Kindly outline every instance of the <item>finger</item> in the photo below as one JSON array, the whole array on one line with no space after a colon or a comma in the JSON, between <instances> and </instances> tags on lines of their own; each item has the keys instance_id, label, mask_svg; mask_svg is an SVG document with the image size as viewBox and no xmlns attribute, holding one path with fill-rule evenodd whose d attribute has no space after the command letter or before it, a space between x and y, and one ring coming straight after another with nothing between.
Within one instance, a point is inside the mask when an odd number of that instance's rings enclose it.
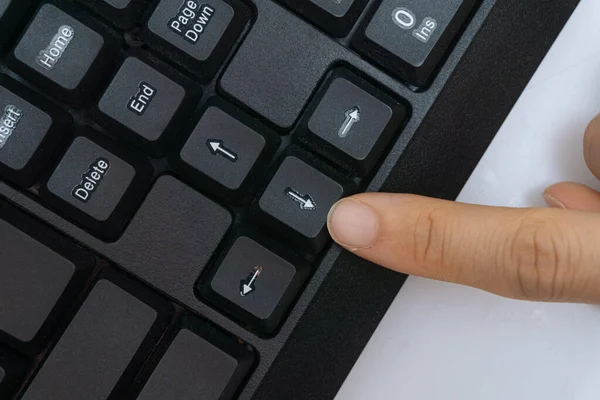
<instances>
[{"instance_id":1,"label":"finger","mask_svg":"<svg viewBox=\"0 0 600 400\"><path fill-rule=\"evenodd\" d=\"M600 179L600 114L591 121L586 130L584 138L584 157L589 169L596 177Z\"/></svg>"},{"instance_id":2,"label":"finger","mask_svg":"<svg viewBox=\"0 0 600 400\"><path fill-rule=\"evenodd\" d=\"M405 273L469 285L512 298L549 301L600 302L600 247L596 243L600 235L600 215L589 213L551 209L520 209L494 208L462 204L408 195L371 193L358 195L341 201L333 207L328 219L328 225L333 238L343 246L360 256L386 267Z\"/></svg>"},{"instance_id":3,"label":"finger","mask_svg":"<svg viewBox=\"0 0 600 400\"><path fill-rule=\"evenodd\" d=\"M548 187L544 192L544 198L550 207L591 212L600 212L600 193L582 184L570 182L563 182Z\"/></svg>"}]
</instances>

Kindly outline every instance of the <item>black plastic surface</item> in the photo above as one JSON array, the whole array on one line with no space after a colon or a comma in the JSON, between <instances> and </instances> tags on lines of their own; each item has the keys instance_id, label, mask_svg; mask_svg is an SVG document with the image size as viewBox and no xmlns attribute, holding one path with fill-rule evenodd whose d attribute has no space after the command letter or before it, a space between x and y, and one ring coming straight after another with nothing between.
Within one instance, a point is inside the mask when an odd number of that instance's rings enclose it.
<instances>
[{"instance_id":1,"label":"black plastic surface","mask_svg":"<svg viewBox=\"0 0 600 400\"><path fill-rule=\"evenodd\" d=\"M0 0L0 46L1 46L9 42L12 37L13 39L14 26L17 26L27 10L30 4L30 0L10 1L12 0Z\"/></svg>"},{"instance_id":2,"label":"black plastic surface","mask_svg":"<svg viewBox=\"0 0 600 400\"><path fill-rule=\"evenodd\" d=\"M20 383L28 366L26 362L17 355L0 345L0 369L2 370L0 380L0 398L4 399L9 397L11 394Z\"/></svg>"},{"instance_id":3,"label":"black plastic surface","mask_svg":"<svg viewBox=\"0 0 600 400\"><path fill-rule=\"evenodd\" d=\"M88 6L93 10L99 14L104 16L114 25L124 28L129 28L138 20L146 5L146 0L78 0Z\"/></svg>"},{"instance_id":4,"label":"black plastic surface","mask_svg":"<svg viewBox=\"0 0 600 400\"><path fill-rule=\"evenodd\" d=\"M339 45L348 43L323 37L319 31L270 0L254 0L253 4L259 17L255 20L249 38L259 52L258 41L274 49L281 45L277 38L285 33L288 43L298 41L300 47L284 49L285 55L300 55L304 61L285 71L308 79L298 79L289 89L298 91L295 95L308 100L327 70L337 64L347 65L410 104L412 115L390 153L380 162L369 189L414 192L448 198L455 197L576 4L576 0L551 1L539 0L483 0L456 45L448 55L427 90L414 91L373 66L353 52ZM341 250L335 246L324 256L287 319L275 337L267 339L255 335L196 297L193 286L205 262L190 256L165 266L161 257L164 244L149 240L157 231L165 236L169 243L189 247L199 243L192 235L159 229L172 219L205 218L185 211L197 207L192 199L179 208L165 207L165 197L157 196L137 216L145 223L130 225L126 234L115 243L105 243L43 207L29 196L0 182L0 193L100 254L143 279L181 303L254 346L260 358L240 399L332 399L405 278L378 268L347 254L340 257ZM255 105L266 113L283 111L276 125L289 127L303 112L303 104L281 105L276 97L270 102ZM254 62L256 56L240 51L237 55L248 58L237 63ZM164 216L149 231L145 227L160 212ZM278 74L276 78L287 84L289 80ZM252 89L247 85L236 92L241 93ZM311 44L307 38L319 39ZM155 267L163 267L158 274Z\"/></svg>"}]
</instances>

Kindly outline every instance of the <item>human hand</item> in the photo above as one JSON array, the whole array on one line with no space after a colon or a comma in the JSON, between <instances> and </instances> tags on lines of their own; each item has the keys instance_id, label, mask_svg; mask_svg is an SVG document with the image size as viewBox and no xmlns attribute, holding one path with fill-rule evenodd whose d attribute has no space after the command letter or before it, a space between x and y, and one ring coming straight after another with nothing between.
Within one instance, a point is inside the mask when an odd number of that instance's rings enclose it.
<instances>
[{"instance_id":1,"label":"human hand","mask_svg":"<svg viewBox=\"0 0 600 400\"><path fill-rule=\"evenodd\" d=\"M328 222L330 232L335 241L353 253L383 266L403 273L468 285L511 298L531 300L600 303L600 193L581 184L566 182L550 186L543 195L550 208L538 209L517 209L469 205L405 194L369 193L356 195L338 202L330 211ZM600 180L600 115L587 126L584 142L584 157L589 168Z\"/></svg>"}]
</instances>

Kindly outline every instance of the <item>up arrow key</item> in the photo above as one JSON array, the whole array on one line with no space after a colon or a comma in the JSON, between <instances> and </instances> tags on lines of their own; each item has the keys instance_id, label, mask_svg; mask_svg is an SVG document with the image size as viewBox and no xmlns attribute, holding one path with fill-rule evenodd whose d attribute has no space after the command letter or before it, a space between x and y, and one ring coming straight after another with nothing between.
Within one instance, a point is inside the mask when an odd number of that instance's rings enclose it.
<instances>
[{"instance_id":1,"label":"up arrow key","mask_svg":"<svg viewBox=\"0 0 600 400\"><path fill-rule=\"evenodd\" d=\"M341 138L345 138L350 132L352 128L356 123L360 121L360 108L357 106L351 108L345 112L345 119L343 123L338 132L338 136Z\"/></svg>"},{"instance_id":2,"label":"up arrow key","mask_svg":"<svg viewBox=\"0 0 600 400\"><path fill-rule=\"evenodd\" d=\"M231 150L225 147L222 140L208 139L207 141L207 145L209 149L213 155L219 155L227 159L232 162L236 162L238 159L238 155Z\"/></svg>"}]
</instances>

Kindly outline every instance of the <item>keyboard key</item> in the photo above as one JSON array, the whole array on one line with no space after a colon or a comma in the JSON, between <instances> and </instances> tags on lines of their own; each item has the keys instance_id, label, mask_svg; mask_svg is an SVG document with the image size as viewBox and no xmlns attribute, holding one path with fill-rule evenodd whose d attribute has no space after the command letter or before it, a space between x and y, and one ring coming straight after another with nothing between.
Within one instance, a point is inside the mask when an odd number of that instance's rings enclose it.
<instances>
[{"instance_id":1,"label":"keyboard key","mask_svg":"<svg viewBox=\"0 0 600 400\"><path fill-rule=\"evenodd\" d=\"M0 76L0 176L10 180L24 187L29 187L34 183L41 169L47 167L57 147L62 143L71 121L69 116L48 102L43 100L33 92L15 81L5 76Z\"/></svg>"},{"instance_id":2,"label":"keyboard key","mask_svg":"<svg viewBox=\"0 0 600 400\"><path fill-rule=\"evenodd\" d=\"M264 247L249 237L243 236L237 239L225 257L218 265L216 272L209 282L201 287L201 293L216 305L235 316L249 325L255 330L268 335L273 333L280 323L284 315L295 298L308 273L308 268L301 262L292 263Z\"/></svg>"},{"instance_id":3,"label":"keyboard key","mask_svg":"<svg viewBox=\"0 0 600 400\"><path fill-rule=\"evenodd\" d=\"M147 0L79 0L95 11L99 16L104 18L110 23L118 27L125 29L131 28L139 19L147 4Z\"/></svg>"},{"instance_id":4,"label":"keyboard key","mask_svg":"<svg viewBox=\"0 0 600 400\"><path fill-rule=\"evenodd\" d=\"M258 23L254 25L226 69L219 83L222 90L233 98L282 129L292 128L317 88L319 83L330 67L332 60L325 56L321 57L321 52L328 53L332 51L331 42L323 40L323 34L310 25L299 21L298 17L288 12L282 12L278 8L266 7L261 18L269 23Z\"/></svg>"},{"instance_id":5,"label":"keyboard key","mask_svg":"<svg viewBox=\"0 0 600 400\"><path fill-rule=\"evenodd\" d=\"M140 161L135 161L134 157L125 158L116 148L110 149L98 143L100 138L93 134L76 137L52 174L42 191L42 197L49 203L102 238L108 240L116 238L138 202L144 194L150 178L149 169Z\"/></svg>"},{"instance_id":6,"label":"keyboard key","mask_svg":"<svg viewBox=\"0 0 600 400\"><path fill-rule=\"evenodd\" d=\"M100 279L95 286L25 392L22 400L52 399L71 400L105 400L114 389L123 375L133 379L134 373L124 374L140 348L144 348L141 352L150 351L153 347L162 330L159 312L151 303L139 299L131 294L127 290L108 280ZM78 379L64 379L75 375ZM152 327L156 332L150 334Z\"/></svg>"},{"instance_id":7,"label":"keyboard key","mask_svg":"<svg viewBox=\"0 0 600 400\"><path fill-rule=\"evenodd\" d=\"M182 108L185 99L187 90L183 86L140 59L134 56L126 58L98 103L97 120L113 133L118 133L138 144L145 147L153 154L160 155L164 152L165 140L173 130L174 124L184 118L188 118L189 107ZM192 93L192 83L187 86Z\"/></svg>"},{"instance_id":8,"label":"keyboard key","mask_svg":"<svg viewBox=\"0 0 600 400\"><path fill-rule=\"evenodd\" d=\"M33 355L38 354L54 334L56 325L67 315L74 299L83 288L84 283L95 266L94 256L83 251L69 240L59 235L51 228L41 223L4 201L0 200L0 237L3 241L0 251L0 325L0 342L5 342L22 352Z\"/></svg>"},{"instance_id":9,"label":"keyboard key","mask_svg":"<svg viewBox=\"0 0 600 400\"><path fill-rule=\"evenodd\" d=\"M99 221L108 219L116 207L135 176L135 168L88 139L83 137L78 137L74 141L50 179L48 183L48 190L74 206L84 211Z\"/></svg>"},{"instance_id":10,"label":"keyboard key","mask_svg":"<svg viewBox=\"0 0 600 400\"><path fill-rule=\"evenodd\" d=\"M115 262L140 278L184 304L197 304L193 286L234 221L229 211L175 178L167 175L159 177L145 200L117 244L123 250L116 253Z\"/></svg>"},{"instance_id":11,"label":"keyboard key","mask_svg":"<svg viewBox=\"0 0 600 400\"><path fill-rule=\"evenodd\" d=\"M407 113L405 107L376 87L345 70L337 70L328 80L309 108L307 119L302 126L298 138L325 156L333 159L360 176L365 176L370 172L395 134L399 133L403 121Z\"/></svg>"},{"instance_id":12,"label":"keyboard key","mask_svg":"<svg viewBox=\"0 0 600 400\"><path fill-rule=\"evenodd\" d=\"M3 260L0 269L0 303L6 307L0 307L0 330L22 342L28 342L33 340L64 292L75 271L75 266L72 262L48 248L6 222L0 220L0 237L6 242L0 248L0 259Z\"/></svg>"},{"instance_id":13,"label":"keyboard key","mask_svg":"<svg viewBox=\"0 0 600 400\"><path fill-rule=\"evenodd\" d=\"M116 39L103 30L92 28L51 4L44 4L38 11L8 59L9 66L18 73L64 101L79 106L81 101L90 98L89 93L99 82L105 65L112 60L115 52Z\"/></svg>"},{"instance_id":14,"label":"keyboard key","mask_svg":"<svg viewBox=\"0 0 600 400\"><path fill-rule=\"evenodd\" d=\"M11 42L11 40L17 32L24 15L28 8L31 4L31 0L0 0L0 47L7 43Z\"/></svg>"},{"instance_id":15,"label":"keyboard key","mask_svg":"<svg viewBox=\"0 0 600 400\"><path fill-rule=\"evenodd\" d=\"M234 339L212 328L191 325L190 329L183 329L178 332L143 388L136 400L151 400L158 399L181 400L195 399L210 400L232 400L251 369L254 359L252 351Z\"/></svg>"},{"instance_id":16,"label":"keyboard key","mask_svg":"<svg viewBox=\"0 0 600 400\"><path fill-rule=\"evenodd\" d=\"M144 33L144 37L153 47L162 52L170 54L175 51L171 59L183 65L201 77L209 79L214 75L234 44L248 20L248 12L241 2L228 0L160 0L148 21Z\"/></svg>"},{"instance_id":17,"label":"keyboard key","mask_svg":"<svg viewBox=\"0 0 600 400\"><path fill-rule=\"evenodd\" d=\"M315 253L321 252L329 238L326 227L327 216L330 208L344 196L344 186L294 156L288 156L284 160L259 201L259 208L262 214L273 227L277 230L279 235L287 237L303 249Z\"/></svg>"},{"instance_id":18,"label":"keyboard key","mask_svg":"<svg viewBox=\"0 0 600 400\"><path fill-rule=\"evenodd\" d=\"M478 0L383 0L376 10L374 14L360 33L355 36L353 44L360 51L390 71L416 86L423 86L427 84L431 76L474 7Z\"/></svg>"},{"instance_id":19,"label":"keyboard key","mask_svg":"<svg viewBox=\"0 0 600 400\"><path fill-rule=\"evenodd\" d=\"M251 118L245 118L243 123L225 110L234 111L233 107L223 106L215 105L210 105L204 112L201 118L180 152L180 167L193 178L202 182L206 177L212 182L217 183L215 190L229 201L238 202L251 181L251 172L257 172L257 166L261 164L259 160L263 161L267 153L273 153L279 141L277 136L273 134L269 135L269 146L265 137L249 126L245 121L263 132L267 131L255 122L251 122Z\"/></svg>"},{"instance_id":20,"label":"keyboard key","mask_svg":"<svg viewBox=\"0 0 600 400\"><path fill-rule=\"evenodd\" d=\"M368 0L280 0L285 4L304 16L316 25L330 34L337 37L343 37L347 35L353 27L364 8Z\"/></svg>"}]
</instances>

